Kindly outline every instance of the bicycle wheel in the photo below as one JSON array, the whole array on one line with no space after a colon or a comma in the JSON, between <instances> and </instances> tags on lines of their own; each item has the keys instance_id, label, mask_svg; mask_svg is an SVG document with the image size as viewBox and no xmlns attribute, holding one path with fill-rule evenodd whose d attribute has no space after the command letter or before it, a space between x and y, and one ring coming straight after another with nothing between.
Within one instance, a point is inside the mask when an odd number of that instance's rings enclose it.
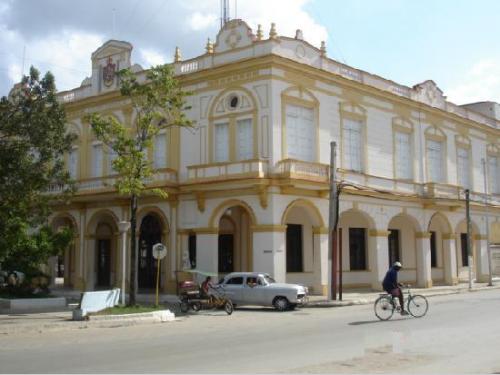
<instances>
[{"instance_id":1,"label":"bicycle wheel","mask_svg":"<svg viewBox=\"0 0 500 375\"><path fill-rule=\"evenodd\" d=\"M381 296L375 301L374 306L375 315L381 320L387 320L391 318L394 312L395 308L395 307L390 296Z\"/></svg>"},{"instance_id":2,"label":"bicycle wheel","mask_svg":"<svg viewBox=\"0 0 500 375\"><path fill-rule=\"evenodd\" d=\"M427 313L428 309L428 302L426 298L424 296L420 295L412 295L408 300L407 306L409 312L412 316L417 318L422 317Z\"/></svg>"},{"instance_id":3,"label":"bicycle wheel","mask_svg":"<svg viewBox=\"0 0 500 375\"><path fill-rule=\"evenodd\" d=\"M182 313L186 313L188 312L190 307L188 302L184 301L181 301L180 304L180 309Z\"/></svg>"}]
</instances>

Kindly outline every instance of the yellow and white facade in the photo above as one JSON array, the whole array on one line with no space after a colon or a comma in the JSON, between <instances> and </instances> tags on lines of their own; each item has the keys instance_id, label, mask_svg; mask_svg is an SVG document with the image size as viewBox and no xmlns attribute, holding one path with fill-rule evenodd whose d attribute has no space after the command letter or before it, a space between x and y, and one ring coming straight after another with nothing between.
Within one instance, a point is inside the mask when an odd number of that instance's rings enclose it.
<instances>
[{"instance_id":1,"label":"yellow and white facade","mask_svg":"<svg viewBox=\"0 0 500 375\"><path fill-rule=\"evenodd\" d=\"M472 205L474 273L477 280L484 280L488 274L487 242L499 242L500 205L500 120L448 102L432 80L410 88L329 59L324 44L318 49L304 40L299 30L295 38L279 36L273 24L267 38L259 28L255 34L242 20L231 20L221 29L214 44L208 41L204 55L184 61L177 49L173 66L184 88L190 91L188 116L196 123L194 129L173 128L160 135L148 155L157 170L149 185L165 189L169 195L166 200L150 195L141 198L138 218L139 288L149 289L154 268L150 255L151 244L162 241L170 250L161 267L163 292L174 292L176 271L191 267L221 274L232 271L267 271L279 281L304 283L316 294L326 293L328 240L328 170L331 140L338 142L338 177L346 185L341 193L340 216L343 280L345 287L365 286L378 289L390 262L398 258L403 264L402 279L426 287L436 284L456 284L465 274L467 259L463 250L465 227L464 187L471 188ZM53 226L68 225L75 229L75 241L65 256L65 285L84 290L121 285L121 237L118 222L129 220L128 200L115 192L111 164L113 154L95 139L82 117L97 110L131 124L135 115L119 93L116 78L104 80L103 72L113 63L117 68L131 67L141 79L145 71L130 61L132 46L127 42L108 41L92 55L92 76L85 79L80 87L60 94L68 110L68 129L79 137L67 159L69 171L78 180L78 192L69 205L58 205L52 219ZM481 159L486 159L490 194L485 195ZM485 209L484 200L487 196L490 207Z\"/></svg>"}]
</instances>

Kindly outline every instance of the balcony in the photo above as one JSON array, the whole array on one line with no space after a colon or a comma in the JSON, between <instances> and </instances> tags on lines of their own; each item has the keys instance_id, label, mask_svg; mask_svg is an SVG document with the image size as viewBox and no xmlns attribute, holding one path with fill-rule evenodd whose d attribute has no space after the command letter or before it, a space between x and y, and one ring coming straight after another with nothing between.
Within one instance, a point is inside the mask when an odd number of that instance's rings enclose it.
<instances>
[{"instance_id":1,"label":"balcony","mask_svg":"<svg viewBox=\"0 0 500 375\"><path fill-rule=\"evenodd\" d=\"M78 180L75 184L76 191L76 195L109 192L113 192L116 190L114 186L118 177L117 175L113 175L109 176L97 177ZM178 184L177 172L175 170L164 168L155 171L153 175L145 181L147 187L173 186ZM48 194L61 194L64 190L65 186L58 184L49 185Z\"/></svg>"},{"instance_id":2,"label":"balcony","mask_svg":"<svg viewBox=\"0 0 500 375\"><path fill-rule=\"evenodd\" d=\"M427 198L431 198L433 199L437 198L458 199L464 199L463 189L461 187L453 185L438 183L424 183L423 186L423 196Z\"/></svg>"},{"instance_id":3,"label":"balcony","mask_svg":"<svg viewBox=\"0 0 500 375\"><path fill-rule=\"evenodd\" d=\"M267 176L268 168L268 162L263 160L245 160L247 161L232 162L228 162L209 164L188 166L188 183L194 183L212 181L232 180L246 178L263 178Z\"/></svg>"},{"instance_id":4,"label":"balcony","mask_svg":"<svg viewBox=\"0 0 500 375\"><path fill-rule=\"evenodd\" d=\"M289 159L278 161L274 169L274 174L279 177L295 179L300 179L310 181L328 183L329 181L329 166L325 164L314 163Z\"/></svg>"}]
</instances>

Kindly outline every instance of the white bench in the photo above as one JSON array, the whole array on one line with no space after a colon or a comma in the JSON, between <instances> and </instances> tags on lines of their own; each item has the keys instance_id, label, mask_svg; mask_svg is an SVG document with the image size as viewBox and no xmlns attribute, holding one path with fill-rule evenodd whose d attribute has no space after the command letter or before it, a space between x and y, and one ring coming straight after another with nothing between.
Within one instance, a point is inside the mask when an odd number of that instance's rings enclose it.
<instances>
[{"instance_id":1,"label":"white bench","mask_svg":"<svg viewBox=\"0 0 500 375\"><path fill-rule=\"evenodd\" d=\"M120 294L120 288L116 288L111 290L84 292L82 295L80 303L78 308L73 311L73 320L82 320L90 313L97 312L105 309L111 307L118 305L119 298Z\"/></svg>"}]
</instances>

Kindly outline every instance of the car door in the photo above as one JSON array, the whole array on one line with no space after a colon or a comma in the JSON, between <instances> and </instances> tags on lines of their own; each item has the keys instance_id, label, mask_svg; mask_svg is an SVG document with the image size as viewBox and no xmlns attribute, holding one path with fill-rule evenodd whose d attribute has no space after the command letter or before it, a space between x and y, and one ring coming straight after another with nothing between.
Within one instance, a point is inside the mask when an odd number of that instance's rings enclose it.
<instances>
[{"instance_id":1,"label":"car door","mask_svg":"<svg viewBox=\"0 0 500 375\"><path fill-rule=\"evenodd\" d=\"M243 298L243 283L244 279L243 276L232 276L223 284L226 295L234 304L241 304L243 301L242 296Z\"/></svg>"},{"instance_id":2,"label":"car door","mask_svg":"<svg viewBox=\"0 0 500 375\"><path fill-rule=\"evenodd\" d=\"M266 284L261 277L255 276L247 276L243 290L243 298L246 303L254 305L266 305L266 300L265 296L266 290Z\"/></svg>"}]
</instances>

